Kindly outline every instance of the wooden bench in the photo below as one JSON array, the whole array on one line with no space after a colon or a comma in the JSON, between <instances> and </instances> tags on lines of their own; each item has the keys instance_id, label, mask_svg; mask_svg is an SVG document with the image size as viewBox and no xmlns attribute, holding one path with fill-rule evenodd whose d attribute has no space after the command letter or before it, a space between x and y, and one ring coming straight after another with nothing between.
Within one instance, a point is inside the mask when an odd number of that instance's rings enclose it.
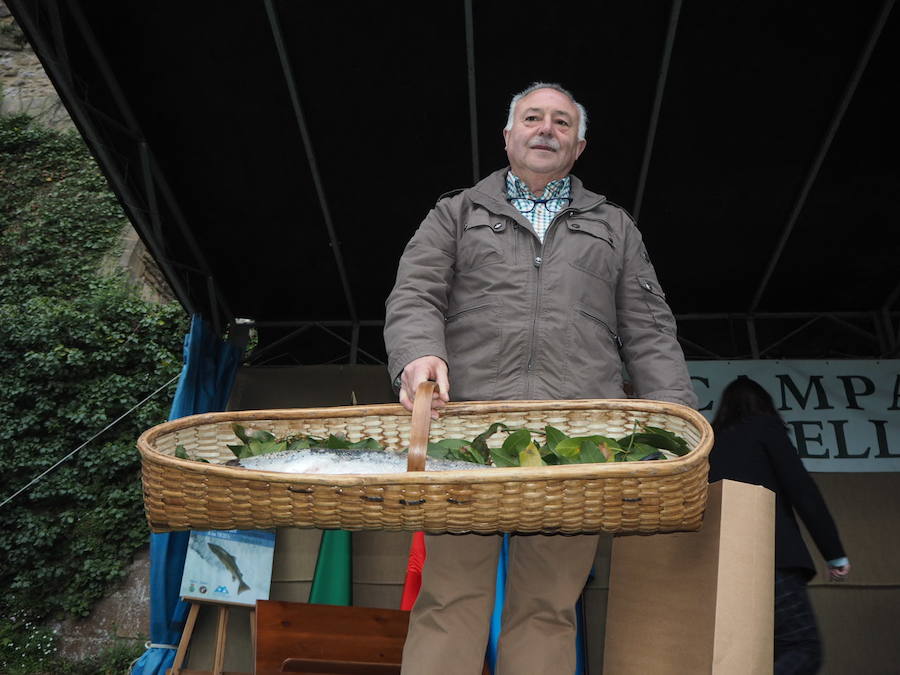
<instances>
[{"instance_id":1,"label":"wooden bench","mask_svg":"<svg viewBox=\"0 0 900 675\"><path fill-rule=\"evenodd\" d=\"M256 609L255 675L275 675L286 672L310 675L399 675L403 648L409 624L409 612L401 610L352 607L259 600ZM489 675L486 664L483 673Z\"/></svg>"},{"instance_id":2,"label":"wooden bench","mask_svg":"<svg viewBox=\"0 0 900 675\"><path fill-rule=\"evenodd\" d=\"M403 647L408 628L409 612L400 610L353 607L261 600L257 602L256 621L256 675L280 673L387 675L399 674Z\"/></svg>"}]
</instances>

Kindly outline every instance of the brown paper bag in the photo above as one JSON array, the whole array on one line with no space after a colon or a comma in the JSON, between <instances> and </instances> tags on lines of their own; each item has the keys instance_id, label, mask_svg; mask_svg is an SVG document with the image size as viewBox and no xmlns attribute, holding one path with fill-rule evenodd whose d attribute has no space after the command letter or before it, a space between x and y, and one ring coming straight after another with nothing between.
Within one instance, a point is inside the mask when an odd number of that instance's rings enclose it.
<instances>
[{"instance_id":1,"label":"brown paper bag","mask_svg":"<svg viewBox=\"0 0 900 675\"><path fill-rule=\"evenodd\" d=\"M612 547L603 669L604 675L630 675L771 674L773 667L774 576L774 494L767 488L726 480L711 484L702 527L699 532L615 537Z\"/></svg>"}]
</instances>

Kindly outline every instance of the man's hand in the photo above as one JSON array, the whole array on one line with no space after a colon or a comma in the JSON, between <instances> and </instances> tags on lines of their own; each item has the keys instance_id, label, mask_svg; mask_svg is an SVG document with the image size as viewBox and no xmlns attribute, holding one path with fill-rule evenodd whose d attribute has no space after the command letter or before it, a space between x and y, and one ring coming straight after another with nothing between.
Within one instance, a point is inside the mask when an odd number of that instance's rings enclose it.
<instances>
[{"instance_id":1,"label":"man's hand","mask_svg":"<svg viewBox=\"0 0 900 675\"><path fill-rule=\"evenodd\" d=\"M401 387L399 397L400 403L408 410L412 410L415 393L420 383L430 380L436 381L438 386L433 396L431 417L436 420L439 416L438 409L444 406L449 400L449 385L447 364L441 359L435 356L425 356L412 361L405 366L401 375Z\"/></svg>"},{"instance_id":2,"label":"man's hand","mask_svg":"<svg viewBox=\"0 0 900 675\"><path fill-rule=\"evenodd\" d=\"M850 571L850 564L849 563L839 566L829 566L828 570L829 572L830 580L836 582L841 582L846 580Z\"/></svg>"}]
</instances>

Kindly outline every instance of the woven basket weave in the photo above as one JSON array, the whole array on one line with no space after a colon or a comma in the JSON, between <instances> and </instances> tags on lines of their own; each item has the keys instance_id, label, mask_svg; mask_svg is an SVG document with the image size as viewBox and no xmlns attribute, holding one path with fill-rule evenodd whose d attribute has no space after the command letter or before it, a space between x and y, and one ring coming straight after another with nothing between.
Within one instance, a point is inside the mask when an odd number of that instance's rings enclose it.
<instances>
[{"instance_id":1,"label":"woven basket weave","mask_svg":"<svg viewBox=\"0 0 900 675\"><path fill-rule=\"evenodd\" d=\"M712 444L712 430L698 412L677 404L628 399L449 403L437 421L415 409L412 416L398 404L214 413L186 417L154 427L139 437L145 507L150 527L155 532L191 529L264 529L283 526L354 530L373 529L464 533L647 533L698 530L707 496L708 454ZM473 438L495 422L538 430L549 424L572 436L598 434L618 438L632 431L636 422L667 429L685 438L692 451L677 459L595 464L356 475L287 474L223 465L234 456L226 446L236 442L231 423L269 431L279 437L290 434L321 436L340 433L355 441L370 437L394 452L410 447L410 436L419 447L426 439ZM174 457L177 445L183 445L189 456L206 458L210 464ZM505 435L496 433L487 444L500 445Z\"/></svg>"}]
</instances>

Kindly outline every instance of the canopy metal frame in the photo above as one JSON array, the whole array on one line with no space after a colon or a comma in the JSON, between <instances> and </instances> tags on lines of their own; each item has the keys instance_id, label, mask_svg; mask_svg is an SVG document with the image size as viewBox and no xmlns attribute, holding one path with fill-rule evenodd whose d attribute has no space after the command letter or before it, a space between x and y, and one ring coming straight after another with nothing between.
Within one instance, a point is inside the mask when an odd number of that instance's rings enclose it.
<instances>
[{"instance_id":1,"label":"canopy metal frame","mask_svg":"<svg viewBox=\"0 0 900 675\"><path fill-rule=\"evenodd\" d=\"M9 6L38 55L80 132L84 136L134 225L182 306L190 313L198 311L189 289L204 284L214 326L221 333L236 322L246 326L296 328L257 351L251 359L256 362L315 328L347 348L346 363L355 364L361 355L380 364L380 347L367 350L360 345L360 329L384 325L381 319L360 319L317 161L314 146L301 101L296 74L282 29L275 0L265 0L266 12L302 143L307 158L350 320L253 321L235 319L170 185L120 85L77 0L7 0ZM765 358L790 340L824 324L863 338L872 350L858 357L881 358L900 355L900 313L895 308L900 298L900 282L874 310L854 312L767 312L759 310L766 291L874 51L896 0L884 0L809 168L746 312L686 314L676 316L682 327L698 322L725 322L731 330L743 325L750 353L737 355L695 335L680 338L687 354L707 358ZM670 66L676 56L675 41L683 0L671 1L633 207L636 219L644 202ZM67 44L75 37L84 42L115 104L115 114L93 105L69 69ZM476 88L475 13L472 0L462 0L466 51L466 69L473 182L480 179ZM192 260L174 260L167 252L163 233L171 223L187 244ZM137 162L117 154L105 140L104 127L130 138ZM772 326L789 320L804 321L772 339ZM64 12L72 18L77 35L65 35ZM770 343L760 344L761 327L765 327Z\"/></svg>"}]
</instances>

